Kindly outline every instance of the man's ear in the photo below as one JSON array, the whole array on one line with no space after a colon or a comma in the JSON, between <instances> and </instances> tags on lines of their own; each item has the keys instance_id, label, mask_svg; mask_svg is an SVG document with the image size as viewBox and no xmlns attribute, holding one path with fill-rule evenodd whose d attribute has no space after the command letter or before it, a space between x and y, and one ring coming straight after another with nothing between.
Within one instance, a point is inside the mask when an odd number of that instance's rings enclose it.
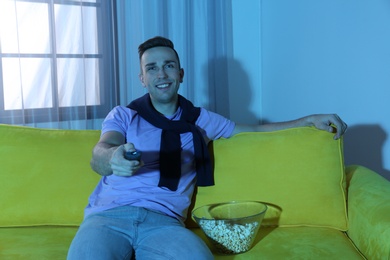
<instances>
[{"instance_id":1,"label":"man's ear","mask_svg":"<svg viewBox=\"0 0 390 260\"><path fill-rule=\"evenodd\" d=\"M142 73L140 73L139 76L139 78L143 86L145 87L144 78Z\"/></svg>"},{"instance_id":2,"label":"man's ear","mask_svg":"<svg viewBox=\"0 0 390 260\"><path fill-rule=\"evenodd\" d=\"M180 72L180 83L184 82L183 81L184 75L184 70L185 69L181 68L179 74Z\"/></svg>"}]
</instances>

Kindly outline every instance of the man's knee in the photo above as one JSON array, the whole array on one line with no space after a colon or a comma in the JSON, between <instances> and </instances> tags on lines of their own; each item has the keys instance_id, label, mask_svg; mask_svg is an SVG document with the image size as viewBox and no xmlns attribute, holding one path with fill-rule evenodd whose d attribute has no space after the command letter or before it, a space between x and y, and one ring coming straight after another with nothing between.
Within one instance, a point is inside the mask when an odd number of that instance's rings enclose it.
<instances>
[{"instance_id":1,"label":"man's knee","mask_svg":"<svg viewBox=\"0 0 390 260\"><path fill-rule=\"evenodd\" d=\"M133 250L129 239L122 233L103 224L94 225L93 223L89 222L81 225L70 246L67 259L69 260L76 259L74 260L85 259L130 259L133 253Z\"/></svg>"}]
</instances>

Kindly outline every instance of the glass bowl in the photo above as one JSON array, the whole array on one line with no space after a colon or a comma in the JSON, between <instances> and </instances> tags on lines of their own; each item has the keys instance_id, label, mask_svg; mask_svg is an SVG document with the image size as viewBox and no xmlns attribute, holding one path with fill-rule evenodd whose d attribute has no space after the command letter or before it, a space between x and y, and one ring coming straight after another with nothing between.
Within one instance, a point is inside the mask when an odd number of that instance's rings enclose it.
<instances>
[{"instance_id":1,"label":"glass bowl","mask_svg":"<svg viewBox=\"0 0 390 260\"><path fill-rule=\"evenodd\" d=\"M261 202L255 201L229 201L231 202L216 203L202 206L197 208L192 211L192 217L200 227L206 236L214 246L218 253L223 254L237 254L245 252L251 248L267 209L267 205Z\"/></svg>"}]
</instances>

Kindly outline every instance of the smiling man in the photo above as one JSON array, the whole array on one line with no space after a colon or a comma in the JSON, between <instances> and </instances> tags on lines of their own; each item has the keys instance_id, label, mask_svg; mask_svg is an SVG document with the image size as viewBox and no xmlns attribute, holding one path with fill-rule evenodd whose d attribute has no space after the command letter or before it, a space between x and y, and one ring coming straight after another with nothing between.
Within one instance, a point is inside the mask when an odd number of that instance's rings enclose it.
<instances>
[{"instance_id":1,"label":"smiling man","mask_svg":"<svg viewBox=\"0 0 390 260\"><path fill-rule=\"evenodd\" d=\"M334 131L333 124L336 128L335 139L339 138L348 127L336 114L312 115L291 121L264 125L237 125L230 120L203 108L194 107L192 103L177 93L183 80L184 72L180 65L180 60L172 42L168 38L156 37L148 40L139 46L140 68L140 80L148 93L130 103L127 107L117 106L107 116L103 123L101 138L94 148L91 163L92 169L102 176L100 181L90 197L85 212L85 217L71 245L68 255L69 259L213 259L211 252L200 238L184 227L184 223L195 186L205 186L214 185L211 165L206 142L223 137L228 138L237 133L245 131L271 131L302 126L313 126L326 131ZM138 160L127 160L124 156L125 151L142 151L142 158Z\"/></svg>"},{"instance_id":2,"label":"smiling man","mask_svg":"<svg viewBox=\"0 0 390 260\"><path fill-rule=\"evenodd\" d=\"M184 71L180 66L179 59L176 52L172 48L166 47L154 47L140 53L141 72L139 77L144 87L146 87L149 93L152 104L156 110L165 115L171 115L175 113L178 105L178 91L181 83L182 83L184 75Z\"/></svg>"}]
</instances>

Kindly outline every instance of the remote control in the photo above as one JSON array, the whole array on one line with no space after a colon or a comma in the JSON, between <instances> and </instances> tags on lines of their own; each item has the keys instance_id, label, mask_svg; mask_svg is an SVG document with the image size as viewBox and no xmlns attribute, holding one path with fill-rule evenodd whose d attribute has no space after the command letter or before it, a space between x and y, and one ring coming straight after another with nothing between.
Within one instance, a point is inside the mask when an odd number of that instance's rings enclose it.
<instances>
[{"instance_id":1,"label":"remote control","mask_svg":"<svg viewBox=\"0 0 390 260\"><path fill-rule=\"evenodd\" d=\"M139 161L141 157L141 154L143 154L139 151L127 151L124 153L124 157L128 160L137 160Z\"/></svg>"}]
</instances>

